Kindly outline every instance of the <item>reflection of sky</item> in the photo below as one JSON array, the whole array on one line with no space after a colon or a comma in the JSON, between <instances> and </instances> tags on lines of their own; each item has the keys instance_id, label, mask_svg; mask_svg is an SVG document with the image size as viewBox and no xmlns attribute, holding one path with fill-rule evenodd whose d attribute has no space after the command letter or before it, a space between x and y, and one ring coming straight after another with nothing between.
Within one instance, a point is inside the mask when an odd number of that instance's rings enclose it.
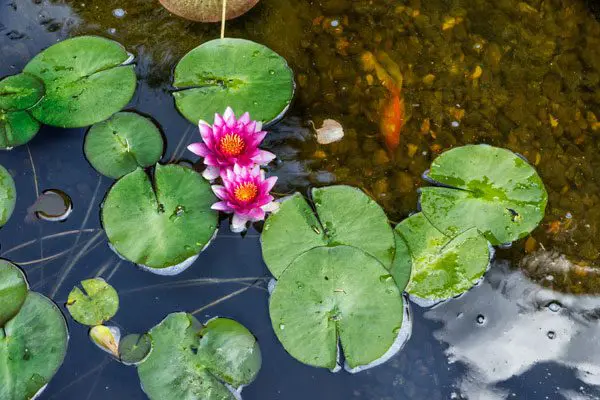
<instances>
[{"instance_id":1,"label":"reflection of sky","mask_svg":"<svg viewBox=\"0 0 600 400\"><path fill-rule=\"evenodd\" d=\"M511 397L510 390L499 389L506 381L532 370L537 364L554 363L572 369L580 380L590 385L600 385L600 297L565 295L541 288L527 279L521 272L509 270L508 266L497 263L488 273L483 283L461 297L435 307L424 314L426 319L442 323L442 328L434 332L435 338L449 345L445 353L451 363L458 362L466 366L466 372L456 383L462 395L470 399L502 399ZM561 391L562 397L569 399L580 399L595 398L582 393L571 391ZM550 376L546 382L551 385L553 380Z\"/></svg>"}]
</instances>

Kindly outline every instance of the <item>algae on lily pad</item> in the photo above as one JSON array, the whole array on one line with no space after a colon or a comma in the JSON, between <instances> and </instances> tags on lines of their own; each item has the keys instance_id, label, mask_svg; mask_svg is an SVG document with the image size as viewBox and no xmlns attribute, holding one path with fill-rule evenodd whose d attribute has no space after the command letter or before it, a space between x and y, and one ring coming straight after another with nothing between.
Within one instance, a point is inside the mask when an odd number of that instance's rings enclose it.
<instances>
[{"instance_id":1,"label":"algae on lily pad","mask_svg":"<svg viewBox=\"0 0 600 400\"><path fill-rule=\"evenodd\" d=\"M261 365L261 355L259 346L253 335L242 325L232 320L220 318L213 319L205 325L200 324L192 315L185 313L172 313L149 332L153 345L153 349L148 358L137 367L143 390L151 400L232 400L237 399L226 384L236 389L251 383L258 373Z\"/></svg>"},{"instance_id":2,"label":"algae on lily pad","mask_svg":"<svg viewBox=\"0 0 600 400\"><path fill-rule=\"evenodd\" d=\"M131 334L124 337L119 343L118 348L119 358L122 363L126 365L137 365L145 361L151 353L153 346L151 337L147 334Z\"/></svg>"},{"instance_id":3,"label":"algae on lily pad","mask_svg":"<svg viewBox=\"0 0 600 400\"><path fill-rule=\"evenodd\" d=\"M73 318L78 322L84 325L93 326L102 324L113 317L119 309L119 298L115 289L102 278L93 278L81 282L83 291L78 287L74 287L70 293L67 300L66 307Z\"/></svg>"},{"instance_id":4,"label":"algae on lily pad","mask_svg":"<svg viewBox=\"0 0 600 400\"><path fill-rule=\"evenodd\" d=\"M387 268L391 266L395 250L394 235L383 209L373 200L360 190L349 186L340 185L314 189L312 193L316 214L302 195L296 193L283 201L278 212L270 216L267 220L261 237L263 257L269 269L275 278L279 277L295 258L306 251L319 246L347 245L356 247L376 258Z\"/></svg>"},{"instance_id":5,"label":"algae on lily pad","mask_svg":"<svg viewBox=\"0 0 600 400\"><path fill-rule=\"evenodd\" d=\"M159 129L152 120L136 113L128 112L120 112L105 121L97 123L91 127L86 136L84 146L85 155L92 166L100 173L111 178L119 178L133 171L139 167L145 168L156 164L162 156L164 149L164 143L162 135Z\"/></svg>"},{"instance_id":6,"label":"algae on lily pad","mask_svg":"<svg viewBox=\"0 0 600 400\"><path fill-rule=\"evenodd\" d=\"M16 190L14 181L12 177L8 171L0 164L0 228L8 221L14 210L16 203Z\"/></svg>"},{"instance_id":7,"label":"algae on lily pad","mask_svg":"<svg viewBox=\"0 0 600 400\"><path fill-rule=\"evenodd\" d=\"M58 308L52 301L40 294L33 292L29 292L25 301L18 314L4 325L0 330L0 363L2 367L0 375L0 399L24 400L33 398L52 378L62 363L66 353L68 341L68 335L66 323L63 316Z\"/></svg>"},{"instance_id":8,"label":"algae on lily pad","mask_svg":"<svg viewBox=\"0 0 600 400\"><path fill-rule=\"evenodd\" d=\"M26 299L28 292L28 283L22 271L15 265L5 260L0 259L0 327L4 326L4 324L18 313Z\"/></svg>"},{"instance_id":9,"label":"algae on lily pad","mask_svg":"<svg viewBox=\"0 0 600 400\"><path fill-rule=\"evenodd\" d=\"M110 242L115 251L123 257L158 274L169 274L182 272L210 242L216 232L218 213L210 208L216 200L209 183L193 170L182 166L156 164L152 178L143 169L138 169L117 181L106 196L101 212L103 225Z\"/></svg>"},{"instance_id":10,"label":"algae on lily pad","mask_svg":"<svg viewBox=\"0 0 600 400\"><path fill-rule=\"evenodd\" d=\"M263 45L248 40L227 38L209 41L194 49L184 56L174 70L174 87L178 90L173 93L178 110L191 122L197 124L199 120L212 121L216 113L221 113L229 106L237 112L249 112L253 119L264 123L268 123L278 119L287 111L293 97L295 87L293 74L285 59Z\"/></svg>"},{"instance_id":11,"label":"algae on lily pad","mask_svg":"<svg viewBox=\"0 0 600 400\"><path fill-rule=\"evenodd\" d=\"M484 236L475 228L471 228L453 237L445 235L432 225L421 212L406 219L396 226L396 232L405 242L410 252L403 255L409 259L404 262L412 262L412 270L406 291L413 296L425 300L429 303L444 300L460 295L474 286L483 276L489 267L491 255L490 245Z\"/></svg>"},{"instance_id":12,"label":"algae on lily pad","mask_svg":"<svg viewBox=\"0 0 600 400\"><path fill-rule=\"evenodd\" d=\"M35 120L28 110L41 100L44 94L45 89L42 81L30 74L22 73L21 74L10 76L0 80L0 149L9 149L27 143L36 135L42 125Z\"/></svg>"},{"instance_id":13,"label":"algae on lily pad","mask_svg":"<svg viewBox=\"0 0 600 400\"><path fill-rule=\"evenodd\" d=\"M434 160L427 178L443 186L422 188L420 200L422 211L434 226L450 236L454 236L476 226L493 245L509 243L524 237L537 227L543 218L548 198L543 182L533 167L520 157L508 150L485 145L468 145L447 151Z\"/></svg>"},{"instance_id":14,"label":"algae on lily pad","mask_svg":"<svg viewBox=\"0 0 600 400\"><path fill-rule=\"evenodd\" d=\"M223 0L160 0L161 4L172 13L184 18L195 21L204 22L217 22L222 20L222 14ZM254 7L260 0L227 0L226 19L231 19L236 18L244 14Z\"/></svg>"},{"instance_id":15,"label":"algae on lily pad","mask_svg":"<svg viewBox=\"0 0 600 400\"><path fill-rule=\"evenodd\" d=\"M35 56L24 68L24 72L34 75L43 81L45 88L45 96L30 110L34 117L43 124L68 128L84 127L104 120L123 108L132 99L136 86L136 77L133 65L129 64L131 56L119 43L105 38L94 36L82 36L63 41L52 46Z\"/></svg>"},{"instance_id":16,"label":"algae on lily pad","mask_svg":"<svg viewBox=\"0 0 600 400\"><path fill-rule=\"evenodd\" d=\"M274 331L288 353L298 360L308 365L333 369L338 365L338 340L349 368L365 366L383 357L393 345L402 327L404 308L402 295L389 271L376 259L355 247L345 246L317 247L302 254L280 275L270 300L270 315Z\"/></svg>"}]
</instances>

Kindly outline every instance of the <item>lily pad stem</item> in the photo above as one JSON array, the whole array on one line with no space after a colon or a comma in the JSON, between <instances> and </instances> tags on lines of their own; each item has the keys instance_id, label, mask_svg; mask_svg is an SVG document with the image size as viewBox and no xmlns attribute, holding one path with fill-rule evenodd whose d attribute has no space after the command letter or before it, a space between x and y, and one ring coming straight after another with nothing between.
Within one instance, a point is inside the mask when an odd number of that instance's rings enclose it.
<instances>
[{"instance_id":1,"label":"lily pad stem","mask_svg":"<svg viewBox=\"0 0 600 400\"><path fill-rule=\"evenodd\" d=\"M224 39L225 35L226 15L227 4L227 0L223 0L222 14L221 29L221 39Z\"/></svg>"}]
</instances>

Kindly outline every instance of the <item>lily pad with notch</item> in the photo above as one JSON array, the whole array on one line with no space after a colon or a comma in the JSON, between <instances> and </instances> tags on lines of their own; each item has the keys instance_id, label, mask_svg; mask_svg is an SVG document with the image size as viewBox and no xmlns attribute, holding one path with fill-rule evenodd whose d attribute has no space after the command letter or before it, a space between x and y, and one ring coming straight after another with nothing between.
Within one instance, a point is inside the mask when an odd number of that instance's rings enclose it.
<instances>
[{"instance_id":1,"label":"lily pad with notch","mask_svg":"<svg viewBox=\"0 0 600 400\"><path fill-rule=\"evenodd\" d=\"M18 313L26 299L29 290L27 281L23 272L18 267L6 260L0 259L0 327L3 326Z\"/></svg>"},{"instance_id":2,"label":"lily pad with notch","mask_svg":"<svg viewBox=\"0 0 600 400\"><path fill-rule=\"evenodd\" d=\"M394 344L402 328L404 308L402 295L391 274L378 260L357 248L348 246L316 247L298 256L279 278L270 299L270 315L274 331L287 352L301 362L311 366L335 369L338 364L338 341L350 369L368 365L383 357Z\"/></svg>"},{"instance_id":3,"label":"lily pad with notch","mask_svg":"<svg viewBox=\"0 0 600 400\"><path fill-rule=\"evenodd\" d=\"M86 136L84 146L85 155L92 166L99 172L108 177L117 179L139 168L147 168L157 163L162 156L164 149L164 142L163 137L159 129L152 120L136 113L130 112L120 112L105 121L97 123L91 127Z\"/></svg>"},{"instance_id":4,"label":"lily pad with notch","mask_svg":"<svg viewBox=\"0 0 600 400\"><path fill-rule=\"evenodd\" d=\"M107 194L102 207L102 222L111 245L120 256L139 265L152 272L165 275L178 273L189 266L208 245L216 234L218 213L210 208L216 200L209 183L193 170L177 165L164 165L156 164L152 178L143 169L138 169L117 181Z\"/></svg>"},{"instance_id":5,"label":"lily pad with notch","mask_svg":"<svg viewBox=\"0 0 600 400\"><path fill-rule=\"evenodd\" d=\"M17 197L15 184L13 179L9 172L0 164L0 228L6 223L13 213L16 203L16 197Z\"/></svg>"},{"instance_id":6,"label":"lily pad with notch","mask_svg":"<svg viewBox=\"0 0 600 400\"><path fill-rule=\"evenodd\" d=\"M0 375L0 399L29 399L33 398L42 391L55 374L63 362L67 350L68 340L68 333L66 323L63 316L57 306L50 300L39 293L29 292L25 301L18 314L4 325L0 330L0 363L3 367L3 371Z\"/></svg>"},{"instance_id":7,"label":"lily pad with notch","mask_svg":"<svg viewBox=\"0 0 600 400\"><path fill-rule=\"evenodd\" d=\"M242 325L232 320L217 317L202 326L192 315L185 313L173 313L149 332L153 343L153 349L148 358L138 366L138 374L144 391L151 400L189 400L196 399L219 400L232 400L236 399L232 391L252 382L258 373L262 362L260 349L254 336Z\"/></svg>"},{"instance_id":8,"label":"lily pad with notch","mask_svg":"<svg viewBox=\"0 0 600 400\"><path fill-rule=\"evenodd\" d=\"M109 320L115 315L119 307L119 298L116 290L102 278L95 278L82 281L81 283L83 290L78 287L74 287L70 293L67 300L66 307L74 320L84 325L93 326L100 325Z\"/></svg>"},{"instance_id":9,"label":"lily pad with notch","mask_svg":"<svg viewBox=\"0 0 600 400\"><path fill-rule=\"evenodd\" d=\"M248 40L227 38L209 41L194 49L184 56L176 67L174 75L174 87L178 90L173 93L178 110L191 122L197 124L199 120L212 121L216 112L222 114L228 106L239 112L249 112L253 119L267 124L282 117L289 107L294 94L295 87L293 73L285 60L279 55L263 45Z\"/></svg>"},{"instance_id":10,"label":"lily pad with notch","mask_svg":"<svg viewBox=\"0 0 600 400\"><path fill-rule=\"evenodd\" d=\"M490 245L486 238L475 228L471 228L453 237L445 235L432 225L422 213L417 213L398 224L395 231L406 244L409 252L404 254L405 262L413 264L409 282L405 290L414 298L421 299L423 304L433 304L459 295L467 291L480 281L489 267L492 254Z\"/></svg>"},{"instance_id":11,"label":"lily pad with notch","mask_svg":"<svg viewBox=\"0 0 600 400\"><path fill-rule=\"evenodd\" d=\"M35 56L24 68L24 72L36 76L44 82L45 96L30 110L34 117L43 124L67 128L75 128L88 126L106 119L123 108L132 99L136 86L136 77L133 65L129 64L132 59L131 55L117 42L97 36L82 36L63 41L52 46Z\"/></svg>"},{"instance_id":12,"label":"lily pad with notch","mask_svg":"<svg viewBox=\"0 0 600 400\"><path fill-rule=\"evenodd\" d=\"M506 244L527 236L543 219L548 198L543 182L533 167L520 157L508 150L485 145L468 145L447 151L434 160L426 178L442 186L421 188L420 202L422 211L436 228L450 236L454 236L470 228L476 227L494 245Z\"/></svg>"},{"instance_id":13,"label":"lily pad with notch","mask_svg":"<svg viewBox=\"0 0 600 400\"><path fill-rule=\"evenodd\" d=\"M279 211L268 218L261 236L263 259L276 280L294 259L314 247L344 245L355 247L378 259L387 269L391 266L395 251L394 234L383 209L373 200L360 190L349 186L340 185L313 189L312 196L315 207L315 212L299 192L282 201Z\"/></svg>"}]
</instances>

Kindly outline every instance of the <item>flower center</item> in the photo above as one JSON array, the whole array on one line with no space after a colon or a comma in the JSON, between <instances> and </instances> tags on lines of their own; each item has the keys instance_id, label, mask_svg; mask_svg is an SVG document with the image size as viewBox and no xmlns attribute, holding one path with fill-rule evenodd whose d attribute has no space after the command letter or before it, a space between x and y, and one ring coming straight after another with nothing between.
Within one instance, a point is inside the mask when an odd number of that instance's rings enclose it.
<instances>
[{"instance_id":1,"label":"flower center","mask_svg":"<svg viewBox=\"0 0 600 400\"><path fill-rule=\"evenodd\" d=\"M258 193L258 189L257 185L251 182L247 182L240 185L234 190L234 195L237 200L241 202L249 202L255 199Z\"/></svg>"},{"instance_id":2,"label":"flower center","mask_svg":"<svg viewBox=\"0 0 600 400\"><path fill-rule=\"evenodd\" d=\"M219 145L221 152L227 156L232 156L234 157L240 155L245 149L246 145L243 139L237 134L233 133L229 133L224 136L220 139Z\"/></svg>"}]
</instances>

